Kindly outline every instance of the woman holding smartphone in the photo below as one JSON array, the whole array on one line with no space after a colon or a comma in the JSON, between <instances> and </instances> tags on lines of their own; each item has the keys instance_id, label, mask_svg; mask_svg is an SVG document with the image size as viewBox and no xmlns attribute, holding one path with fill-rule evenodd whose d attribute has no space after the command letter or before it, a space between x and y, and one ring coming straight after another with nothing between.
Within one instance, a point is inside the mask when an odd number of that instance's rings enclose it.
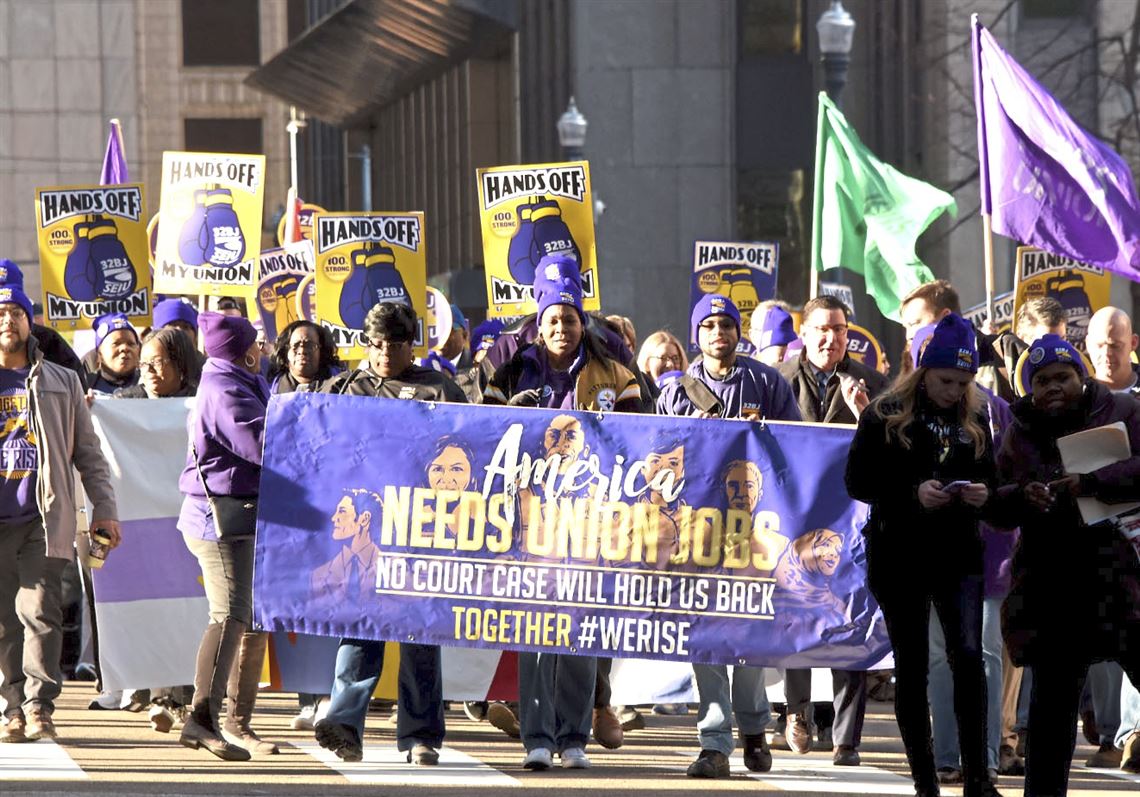
<instances>
[{"instance_id":1,"label":"woman holding smartphone","mask_svg":"<svg viewBox=\"0 0 1140 797\"><path fill-rule=\"evenodd\" d=\"M939 790L932 745L927 688L930 607L934 606L942 623L952 668L966 797L990 797L997 794L986 769L986 685L982 654L983 550L978 524L981 511L988 501L995 468L984 399L974 383L978 362L974 329L956 313L941 319L924 345L917 368L897 382L862 413L848 459L846 484L850 495L871 505L871 516L865 528L869 587L881 606L895 655L897 720L919 797L933 797Z\"/></svg>"}]
</instances>

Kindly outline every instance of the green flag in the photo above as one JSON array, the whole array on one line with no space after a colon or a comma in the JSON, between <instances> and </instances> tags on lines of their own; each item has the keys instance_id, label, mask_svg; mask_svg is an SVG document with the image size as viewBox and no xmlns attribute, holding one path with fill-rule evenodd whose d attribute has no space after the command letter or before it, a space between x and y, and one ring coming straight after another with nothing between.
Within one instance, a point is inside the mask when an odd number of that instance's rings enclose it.
<instances>
[{"instance_id":1,"label":"green flag","mask_svg":"<svg viewBox=\"0 0 1140 797\"><path fill-rule=\"evenodd\" d=\"M903 174L878 159L866 148L837 107L821 92L819 98L819 109L813 209L812 267L816 272L841 266L864 276L868 294L873 297L884 317L899 321L901 298L920 284L934 280L934 276L915 254L916 239L944 210L956 215L956 203L948 193Z\"/></svg>"}]
</instances>

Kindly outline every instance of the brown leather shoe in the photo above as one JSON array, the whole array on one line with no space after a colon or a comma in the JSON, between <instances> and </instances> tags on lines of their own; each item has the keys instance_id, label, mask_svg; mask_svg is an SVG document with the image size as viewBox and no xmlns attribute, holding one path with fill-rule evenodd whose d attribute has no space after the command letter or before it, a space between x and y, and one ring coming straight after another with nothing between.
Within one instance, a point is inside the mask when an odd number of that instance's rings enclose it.
<instances>
[{"instance_id":1,"label":"brown leather shoe","mask_svg":"<svg viewBox=\"0 0 1140 797\"><path fill-rule=\"evenodd\" d=\"M500 702L494 702L488 707L487 716L487 721L510 737L517 739L521 737L518 719L515 713L507 704Z\"/></svg>"},{"instance_id":2,"label":"brown leather shoe","mask_svg":"<svg viewBox=\"0 0 1140 797\"><path fill-rule=\"evenodd\" d=\"M57 739L57 732L50 712L43 709L32 709L29 714L25 732L27 740L32 741L43 739Z\"/></svg>"},{"instance_id":3,"label":"brown leather shoe","mask_svg":"<svg viewBox=\"0 0 1140 797\"><path fill-rule=\"evenodd\" d=\"M1123 751L1117 749L1111 741L1100 745L1098 750L1091 756L1087 760L1085 764L1087 768L1109 768L1114 769L1120 767L1123 757Z\"/></svg>"},{"instance_id":4,"label":"brown leather shoe","mask_svg":"<svg viewBox=\"0 0 1140 797\"><path fill-rule=\"evenodd\" d=\"M23 713L17 713L8 717L6 723L0 733L0 743L21 743L29 741L26 736L26 721Z\"/></svg>"},{"instance_id":5,"label":"brown leather shoe","mask_svg":"<svg viewBox=\"0 0 1140 797\"><path fill-rule=\"evenodd\" d=\"M592 726L594 739L605 749L618 749L623 745L624 735L620 721L612 708L607 706L593 709L593 717Z\"/></svg>"},{"instance_id":6,"label":"brown leather shoe","mask_svg":"<svg viewBox=\"0 0 1140 797\"><path fill-rule=\"evenodd\" d=\"M1120 770L1133 774L1140 774L1140 731L1134 731L1126 738L1122 754L1122 760L1120 766Z\"/></svg>"},{"instance_id":7,"label":"brown leather shoe","mask_svg":"<svg viewBox=\"0 0 1140 797\"><path fill-rule=\"evenodd\" d=\"M813 738L810 726L805 716L796 714L788 714L785 735L789 746L792 751L801 754L808 754L813 748Z\"/></svg>"}]
</instances>

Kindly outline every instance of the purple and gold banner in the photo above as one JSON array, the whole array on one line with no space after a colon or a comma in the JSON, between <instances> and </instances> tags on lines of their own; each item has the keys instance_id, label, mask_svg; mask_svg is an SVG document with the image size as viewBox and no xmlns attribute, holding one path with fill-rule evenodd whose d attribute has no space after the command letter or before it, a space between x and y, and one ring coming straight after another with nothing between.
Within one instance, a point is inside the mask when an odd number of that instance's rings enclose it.
<instances>
[{"instance_id":1,"label":"purple and gold banner","mask_svg":"<svg viewBox=\"0 0 1140 797\"><path fill-rule=\"evenodd\" d=\"M885 631L866 585L866 555L861 531L868 509L847 497L842 480L853 430L805 424L767 423L421 403L412 401L297 393L271 399L261 489L255 584L256 622L268 630L485 648L547 651L698 662L861 669L874 665L890 652Z\"/></svg>"}]
</instances>

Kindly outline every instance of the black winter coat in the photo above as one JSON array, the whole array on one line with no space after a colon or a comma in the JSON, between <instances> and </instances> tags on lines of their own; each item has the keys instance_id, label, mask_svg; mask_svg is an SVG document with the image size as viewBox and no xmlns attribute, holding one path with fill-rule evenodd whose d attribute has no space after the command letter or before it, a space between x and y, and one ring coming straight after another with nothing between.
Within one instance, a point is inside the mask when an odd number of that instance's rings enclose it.
<instances>
[{"instance_id":1,"label":"black winter coat","mask_svg":"<svg viewBox=\"0 0 1140 797\"><path fill-rule=\"evenodd\" d=\"M1063 418L1050 418L1035 410L1028 396L1012 406L1015 422L1006 433L998 459L1000 486L995 504L1002 520L1021 527L1021 537L1011 563L1012 587L1003 607L1003 633L1013 662L1022 666L1066 656L1083 663L1116 658L1126 651L1140 657L1140 559L1112 521L1085 526L1073 497L1061 494L1047 513L1037 510L1025 501L1022 488L1032 481L1048 483L1065 475L1055 440L1068 434L1122 421L1129 435L1133 457L1082 477L1082 491L1108 502L1140 501L1140 401L1126 394L1115 394L1095 381L1089 381L1077 410Z\"/></svg>"},{"instance_id":2,"label":"black winter coat","mask_svg":"<svg viewBox=\"0 0 1140 797\"><path fill-rule=\"evenodd\" d=\"M915 419L908 428L911 446L906 449L896 437L886 440L883 399L875 400L861 415L848 458L845 480L849 496L871 505L871 516L863 531L867 537L871 588L878 593L884 580L910 580L916 585L942 575L955 576L983 573L983 548L978 526L981 512L958 500L938 509L924 509L917 497L918 486L933 478L945 483L961 480L995 486L995 468L987 414L983 410L976 419L984 431L985 448L980 456L976 455L973 441L956 421L955 412L941 412L920 395Z\"/></svg>"}]
</instances>

